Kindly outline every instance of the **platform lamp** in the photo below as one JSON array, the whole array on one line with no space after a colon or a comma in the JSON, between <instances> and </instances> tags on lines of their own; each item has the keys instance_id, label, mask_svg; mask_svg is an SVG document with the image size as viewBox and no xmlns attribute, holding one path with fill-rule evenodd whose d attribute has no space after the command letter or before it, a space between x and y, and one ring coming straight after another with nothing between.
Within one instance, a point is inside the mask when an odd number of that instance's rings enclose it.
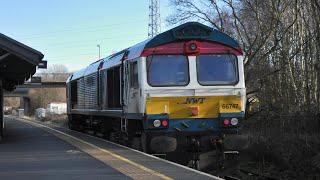
<instances>
[{"instance_id":1,"label":"platform lamp","mask_svg":"<svg viewBox=\"0 0 320 180\"><path fill-rule=\"evenodd\" d=\"M99 61L100 59L100 45L98 44L97 46L99 50Z\"/></svg>"}]
</instances>

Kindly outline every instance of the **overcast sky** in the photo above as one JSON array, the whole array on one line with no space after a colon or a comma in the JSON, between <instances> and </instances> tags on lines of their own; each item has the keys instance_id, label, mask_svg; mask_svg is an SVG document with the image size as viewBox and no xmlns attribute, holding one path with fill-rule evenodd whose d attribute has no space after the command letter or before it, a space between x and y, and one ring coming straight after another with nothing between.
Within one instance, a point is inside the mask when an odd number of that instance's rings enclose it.
<instances>
[{"instance_id":1,"label":"overcast sky","mask_svg":"<svg viewBox=\"0 0 320 180\"><path fill-rule=\"evenodd\" d=\"M0 32L8 36L28 45L44 54L49 64L65 64L70 71L77 70L84 67L94 61L98 58L98 49L97 44L101 45L101 57L105 57L109 55L113 52L119 51L147 39L148 29L148 13L149 0L51 0L11 0L9 1L1 1L1 7L0 15L2 18ZM161 0L162 31L170 27L166 26L165 19L170 12L169 0Z\"/></svg>"}]
</instances>

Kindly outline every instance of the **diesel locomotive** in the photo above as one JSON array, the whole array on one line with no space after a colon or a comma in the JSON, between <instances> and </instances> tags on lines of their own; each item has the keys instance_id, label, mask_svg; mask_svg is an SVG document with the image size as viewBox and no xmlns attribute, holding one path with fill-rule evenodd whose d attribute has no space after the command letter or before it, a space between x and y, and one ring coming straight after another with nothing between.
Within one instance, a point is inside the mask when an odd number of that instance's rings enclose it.
<instances>
[{"instance_id":1,"label":"diesel locomotive","mask_svg":"<svg viewBox=\"0 0 320 180\"><path fill-rule=\"evenodd\" d=\"M71 129L82 131L88 130L101 134L107 138L120 142L125 142L132 146L138 143L135 147L145 152L153 154L186 154L185 159L195 167L199 166L199 154L214 149L223 151L223 143L225 139L236 136L240 130L242 121L245 113L246 93L244 77L243 53L238 43L233 39L224 33L197 22L189 22L162 33L154 37L95 62L70 76L67 81L68 124Z\"/></svg>"}]
</instances>

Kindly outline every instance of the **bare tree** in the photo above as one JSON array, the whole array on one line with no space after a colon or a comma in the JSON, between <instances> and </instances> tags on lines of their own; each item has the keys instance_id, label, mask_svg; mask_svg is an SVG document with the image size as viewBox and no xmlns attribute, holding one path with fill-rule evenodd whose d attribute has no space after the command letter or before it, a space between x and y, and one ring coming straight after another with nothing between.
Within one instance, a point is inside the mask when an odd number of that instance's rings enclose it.
<instances>
[{"instance_id":1,"label":"bare tree","mask_svg":"<svg viewBox=\"0 0 320 180\"><path fill-rule=\"evenodd\" d=\"M29 96L31 100L31 103L32 109L40 108L41 107L46 108L47 105L52 102L66 102L66 89L64 88L37 88L39 89L34 89L29 92ZM48 67L48 69L44 70L43 70L37 75L41 77L42 82L65 82L70 75L66 66L59 64L53 64Z\"/></svg>"},{"instance_id":2,"label":"bare tree","mask_svg":"<svg viewBox=\"0 0 320 180\"><path fill-rule=\"evenodd\" d=\"M72 74L68 72L68 70L66 66L61 64L52 64L51 66L50 64L46 70L39 71L41 72L37 74L42 77L42 81L61 82L63 82L67 80L67 78Z\"/></svg>"},{"instance_id":3,"label":"bare tree","mask_svg":"<svg viewBox=\"0 0 320 180\"><path fill-rule=\"evenodd\" d=\"M61 64L50 64L52 65L48 65L48 68L44 70L39 71L42 73L68 73L68 69L65 65Z\"/></svg>"},{"instance_id":4,"label":"bare tree","mask_svg":"<svg viewBox=\"0 0 320 180\"><path fill-rule=\"evenodd\" d=\"M284 113L300 111L302 109L305 111L319 111L319 73L315 68L319 60L319 2L316 0L308 0L306 1L298 0L202 0L198 1L194 0L171 0L171 3L175 10L173 14L167 18L167 22L174 24L192 20L200 21L228 34L238 40L245 54L245 59L246 81L248 89L248 94L255 94L263 105L277 109Z\"/></svg>"},{"instance_id":5,"label":"bare tree","mask_svg":"<svg viewBox=\"0 0 320 180\"><path fill-rule=\"evenodd\" d=\"M250 138L251 142L265 146L268 152L272 152L281 158L281 162L285 162L289 165L285 170L288 174L277 171L275 177L282 179L304 179L310 175L319 176L320 160L319 148L320 116L320 0L197 0L171 0L175 12L167 19L169 23L174 24L192 20L200 21L228 34L238 40L244 52L245 58L245 74L248 97L253 96L257 97L261 107L259 112L243 121L245 132ZM273 164L276 168L280 160ZM263 165L265 156L261 155ZM253 148L255 153L260 149ZM270 174L269 168L265 169Z\"/></svg>"}]
</instances>

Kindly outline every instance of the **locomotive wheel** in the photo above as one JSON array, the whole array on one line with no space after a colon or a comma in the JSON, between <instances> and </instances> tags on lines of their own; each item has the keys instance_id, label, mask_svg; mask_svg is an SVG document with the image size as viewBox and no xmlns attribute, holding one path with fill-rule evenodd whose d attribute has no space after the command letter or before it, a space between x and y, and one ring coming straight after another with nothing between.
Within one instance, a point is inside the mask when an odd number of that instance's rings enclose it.
<instances>
[{"instance_id":1,"label":"locomotive wheel","mask_svg":"<svg viewBox=\"0 0 320 180\"><path fill-rule=\"evenodd\" d=\"M148 139L146 133L142 132L144 133L141 133L141 135L140 139L141 143L140 142L141 147L140 148L142 152L149 153L148 150L147 143L148 145L147 141Z\"/></svg>"},{"instance_id":2,"label":"locomotive wheel","mask_svg":"<svg viewBox=\"0 0 320 180\"><path fill-rule=\"evenodd\" d=\"M140 137L133 137L131 144L131 148L141 151L142 151L141 146L141 142Z\"/></svg>"},{"instance_id":3,"label":"locomotive wheel","mask_svg":"<svg viewBox=\"0 0 320 180\"><path fill-rule=\"evenodd\" d=\"M71 130L75 130L72 124L72 122L71 124L69 120L68 124L68 128Z\"/></svg>"},{"instance_id":4,"label":"locomotive wheel","mask_svg":"<svg viewBox=\"0 0 320 180\"><path fill-rule=\"evenodd\" d=\"M110 132L106 130L104 126L101 126L101 133L103 134L103 138L109 140L110 140Z\"/></svg>"},{"instance_id":5,"label":"locomotive wheel","mask_svg":"<svg viewBox=\"0 0 320 180\"><path fill-rule=\"evenodd\" d=\"M71 119L69 119L68 122L68 128L72 130L76 130L74 124L73 124Z\"/></svg>"}]
</instances>

